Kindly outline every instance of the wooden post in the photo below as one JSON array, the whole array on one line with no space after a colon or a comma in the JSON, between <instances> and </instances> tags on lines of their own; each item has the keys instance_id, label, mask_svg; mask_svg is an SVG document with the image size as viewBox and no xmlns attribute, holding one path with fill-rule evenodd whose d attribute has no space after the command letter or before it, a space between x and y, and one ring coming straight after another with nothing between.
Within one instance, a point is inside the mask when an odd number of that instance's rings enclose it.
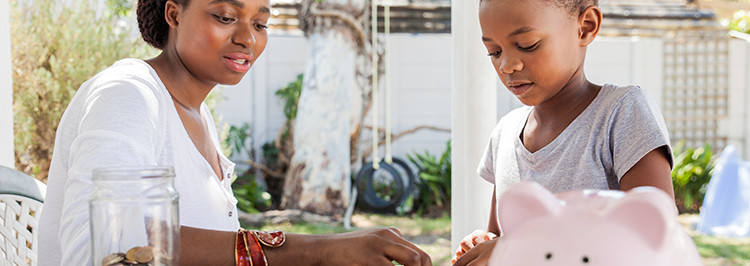
<instances>
[{"instance_id":1,"label":"wooden post","mask_svg":"<svg viewBox=\"0 0 750 266\"><path fill-rule=\"evenodd\" d=\"M14 146L13 123L13 109L11 61L10 21L9 1L0 1L0 164L14 169Z\"/></svg>"},{"instance_id":2,"label":"wooden post","mask_svg":"<svg viewBox=\"0 0 750 266\"><path fill-rule=\"evenodd\" d=\"M498 90L497 77L481 40L481 33L478 20L478 8L479 0L470 0L466 1L452 1L452 56L453 60L452 103L452 193L451 206L452 228L451 236L452 250L456 248L462 238L476 229L486 230L489 216L492 185L480 178L476 172L477 165L484 151L491 131L497 121L497 96Z\"/></svg>"}]
</instances>

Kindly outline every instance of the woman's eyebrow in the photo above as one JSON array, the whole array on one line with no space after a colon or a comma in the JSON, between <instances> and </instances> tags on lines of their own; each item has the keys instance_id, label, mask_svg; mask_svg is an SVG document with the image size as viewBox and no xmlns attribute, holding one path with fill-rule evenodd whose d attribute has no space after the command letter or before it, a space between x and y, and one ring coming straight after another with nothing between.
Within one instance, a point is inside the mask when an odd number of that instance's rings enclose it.
<instances>
[{"instance_id":1,"label":"woman's eyebrow","mask_svg":"<svg viewBox=\"0 0 750 266\"><path fill-rule=\"evenodd\" d=\"M240 8L244 7L244 3L241 2L237 0L215 0L210 4L227 3L228 3Z\"/></svg>"},{"instance_id":2,"label":"woman's eyebrow","mask_svg":"<svg viewBox=\"0 0 750 266\"><path fill-rule=\"evenodd\" d=\"M227 3L228 3L235 6L239 8L243 8L244 7L244 3L237 0L215 0L210 4ZM270 11L269 7L265 6L263 6L259 8L258 12L263 13L269 13L270 15Z\"/></svg>"}]
</instances>

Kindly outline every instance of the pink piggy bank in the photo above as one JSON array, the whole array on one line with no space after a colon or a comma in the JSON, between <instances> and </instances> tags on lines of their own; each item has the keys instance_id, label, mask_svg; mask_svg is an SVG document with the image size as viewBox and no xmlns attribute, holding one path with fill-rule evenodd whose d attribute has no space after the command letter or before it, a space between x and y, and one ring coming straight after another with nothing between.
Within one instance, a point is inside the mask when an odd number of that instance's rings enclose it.
<instances>
[{"instance_id":1,"label":"pink piggy bank","mask_svg":"<svg viewBox=\"0 0 750 266\"><path fill-rule=\"evenodd\" d=\"M645 266L650 265L666 266L677 265L681 266L702 265L701 259L695 245L677 221L674 201L664 192L652 187L637 188L626 193L619 191L589 190L566 192L556 196L537 183L520 183L510 188L502 194L498 202L497 211L503 235L494 248L489 265L515 266L520 265L568 265Z\"/></svg>"}]
</instances>

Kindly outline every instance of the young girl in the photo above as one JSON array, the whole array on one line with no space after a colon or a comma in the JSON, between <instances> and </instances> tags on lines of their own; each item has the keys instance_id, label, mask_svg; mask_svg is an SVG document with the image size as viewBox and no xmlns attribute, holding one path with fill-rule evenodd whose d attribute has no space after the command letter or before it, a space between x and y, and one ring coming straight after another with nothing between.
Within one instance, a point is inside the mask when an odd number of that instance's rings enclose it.
<instances>
[{"instance_id":1,"label":"young girl","mask_svg":"<svg viewBox=\"0 0 750 266\"><path fill-rule=\"evenodd\" d=\"M663 119L655 105L650 101L643 89L636 86L596 85L587 80L583 70L586 48L595 38L600 28L602 15L596 0L480 0L479 16L483 42L495 69L502 82L525 106L512 111L501 119L493 131L485 153L478 167L478 174L495 186L490 219L487 232L477 231L465 237L457 251L455 265L486 264L496 241L491 239L502 234L495 208L496 197L511 185L527 179L537 182L553 192L586 189L612 189L627 190L640 186L655 186L673 196L671 177L671 154L668 135Z\"/></svg>"},{"instance_id":2,"label":"young girl","mask_svg":"<svg viewBox=\"0 0 750 266\"><path fill-rule=\"evenodd\" d=\"M268 0L139 0L137 13L140 32L146 42L162 51L160 55L150 60L123 59L98 74L82 85L63 115L57 133L45 204L40 223L39 265L99 265L98 261L92 262L89 240L89 218L88 201L92 192L91 174L93 168L152 165L174 166L176 177L174 183L179 194L180 248L180 265L248 265L245 255L257 263L264 260L273 265L362 265L376 263L391 265L392 260L408 265L431 265L429 256L417 247L403 239L395 228L367 230L335 235L286 235L286 240L280 247L246 245L242 241L255 236L239 229L236 204L229 182L234 166L221 152L214 124L203 100L217 84L237 84L264 50L266 44L270 5Z\"/></svg>"}]
</instances>

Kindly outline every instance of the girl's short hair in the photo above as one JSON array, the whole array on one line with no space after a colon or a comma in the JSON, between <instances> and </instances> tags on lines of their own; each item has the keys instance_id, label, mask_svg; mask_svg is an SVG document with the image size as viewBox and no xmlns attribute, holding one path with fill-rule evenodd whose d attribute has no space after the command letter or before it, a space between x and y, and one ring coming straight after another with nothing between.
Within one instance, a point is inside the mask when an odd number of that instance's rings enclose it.
<instances>
[{"instance_id":1,"label":"girl's short hair","mask_svg":"<svg viewBox=\"0 0 750 266\"><path fill-rule=\"evenodd\" d=\"M571 13L572 14L576 15L576 16L580 14L590 6L594 6L598 5L598 0L566 0L558 1L554 0L552 1L559 5L568 9Z\"/></svg>"},{"instance_id":2,"label":"girl's short hair","mask_svg":"<svg viewBox=\"0 0 750 266\"><path fill-rule=\"evenodd\" d=\"M545 2L549 4L554 4L562 8L566 9L572 14L577 16L590 6L594 6L598 5L598 0L539 0ZM480 0L480 2L488 2L492 0Z\"/></svg>"},{"instance_id":3,"label":"girl's short hair","mask_svg":"<svg viewBox=\"0 0 750 266\"><path fill-rule=\"evenodd\" d=\"M144 41L154 47L160 49L164 48L168 40L169 26L165 19L165 7L167 0L138 0L137 11L137 19L139 30ZM170 0L184 6L186 6L190 0Z\"/></svg>"}]
</instances>

